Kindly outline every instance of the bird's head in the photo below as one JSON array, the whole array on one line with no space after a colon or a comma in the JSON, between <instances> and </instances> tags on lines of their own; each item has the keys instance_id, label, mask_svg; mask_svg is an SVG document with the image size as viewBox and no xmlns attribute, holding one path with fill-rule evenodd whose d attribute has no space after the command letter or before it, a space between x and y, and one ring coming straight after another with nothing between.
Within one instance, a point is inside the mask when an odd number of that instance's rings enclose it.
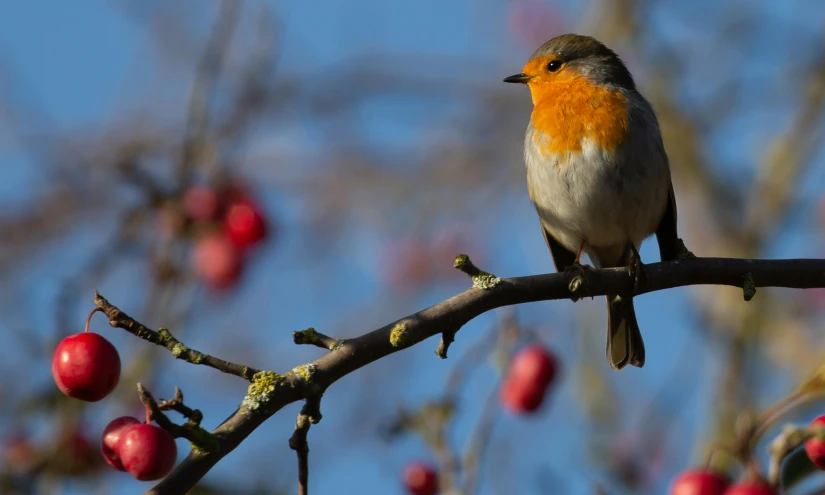
<instances>
[{"instance_id":1,"label":"bird's head","mask_svg":"<svg viewBox=\"0 0 825 495\"><path fill-rule=\"evenodd\" d=\"M543 94L563 90L564 83L583 77L595 84L635 90L635 84L629 71L616 53L592 37L573 34L565 34L552 39L541 46L534 52L520 73L505 78L504 82L526 84L530 89L534 103L540 100Z\"/></svg>"}]
</instances>

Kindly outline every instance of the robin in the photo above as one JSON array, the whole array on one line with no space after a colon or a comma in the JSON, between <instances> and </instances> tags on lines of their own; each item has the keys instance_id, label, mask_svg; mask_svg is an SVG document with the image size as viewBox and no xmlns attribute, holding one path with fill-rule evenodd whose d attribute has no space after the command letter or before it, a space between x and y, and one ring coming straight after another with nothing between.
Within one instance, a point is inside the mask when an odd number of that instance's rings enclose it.
<instances>
[{"instance_id":1,"label":"robin","mask_svg":"<svg viewBox=\"0 0 825 495\"><path fill-rule=\"evenodd\" d=\"M677 213L669 166L657 119L650 104L639 92L629 71L616 53L592 37L566 34L547 41L533 53L521 73L505 78L503 82L527 84L534 106L526 132L524 153L529 194L537 210L543 232L557 271L584 270L578 259L586 252L596 268L627 267L638 277L642 268L638 250L643 240L655 232L662 261L677 259L683 247L677 235ZM630 365L642 367L645 361L645 350L631 296L607 295L608 329L606 352L608 363L615 371Z\"/></svg>"}]
</instances>

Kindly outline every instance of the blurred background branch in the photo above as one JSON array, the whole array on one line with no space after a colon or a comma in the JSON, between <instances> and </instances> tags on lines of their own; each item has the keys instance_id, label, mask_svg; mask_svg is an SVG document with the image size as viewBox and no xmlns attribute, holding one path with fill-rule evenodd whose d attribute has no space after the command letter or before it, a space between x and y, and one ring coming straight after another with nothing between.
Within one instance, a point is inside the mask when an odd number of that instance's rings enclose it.
<instances>
[{"instance_id":1,"label":"blurred background branch","mask_svg":"<svg viewBox=\"0 0 825 495\"><path fill-rule=\"evenodd\" d=\"M133 388L138 380L154 391L185 384L188 399L204 412L206 430L231 413L240 398L236 380L195 369L121 332L104 331L124 358L121 384L107 401L88 408L60 396L49 376L48 362L59 339L81 330L92 289L98 289L153 329L164 325L194 349L220 349L221 357L234 362L271 363L285 369L317 358L318 348L293 345L285 329L316 327L335 340L436 302L466 286L466 277L450 268L455 253L466 252L482 267L504 274L548 272L552 266L527 198L520 150L530 104L527 94L498 82L518 70L537 45L565 31L592 34L620 52L657 112L674 172L682 236L697 256L748 258L812 258L823 253L822 60L824 5L808 0L735 2L521 0L380 5L368 1L326 6L249 2L137 1L68 5L52 1L4 6L0 26L0 330L9 338L0 362L7 376L25 376L1 383L0 425L5 439L0 489L4 493L132 493L144 489L138 482L104 469L97 448L99 432L111 418L141 409ZM705 287L644 295L635 303L651 355L643 371L612 375L603 364L604 305L585 301L532 304L518 309L517 321L556 352L565 372L549 404L528 421L499 416L478 461L478 493L592 493L596 481L609 494L662 494L677 471L701 460L710 441L727 441L740 414L773 403L824 361L825 291L760 290L754 303L744 304L739 290ZM429 443L404 438L390 444L376 442L378 426L396 403L422 405L436 400L446 379L451 413L441 446L465 445L488 410L484 405L503 368L484 361L517 348L495 336L504 324L491 314L467 325L443 362L432 357L432 346L418 346L361 370L324 398L332 412L313 440L313 489L322 494L356 486L360 493L393 493L402 487L398 472L415 459L430 459ZM284 444L294 416L278 415L209 474L193 493L283 494L295 486L294 455ZM266 222L265 238L240 255L217 235L228 212L251 210ZM439 470L459 468L458 452L434 456ZM805 421L823 404L817 400L789 417ZM655 247L643 246L643 261L656 262ZM474 373L449 372L469 361Z\"/></svg>"}]
</instances>

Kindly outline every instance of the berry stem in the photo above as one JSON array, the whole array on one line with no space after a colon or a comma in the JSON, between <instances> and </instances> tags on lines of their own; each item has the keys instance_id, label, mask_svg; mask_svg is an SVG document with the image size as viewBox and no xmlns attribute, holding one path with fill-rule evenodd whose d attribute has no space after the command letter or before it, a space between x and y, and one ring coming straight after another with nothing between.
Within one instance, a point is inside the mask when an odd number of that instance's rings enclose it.
<instances>
[{"instance_id":1,"label":"berry stem","mask_svg":"<svg viewBox=\"0 0 825 495\"><path fill-rule=\"evenodd\" d=\"M151 423L152 414L152 410L150 404L147 402L145 405L145 421L146 425Z\"/></svg>"},{"instance_id":2,"label":"berry stem","mask_svg":"<svg viewBox=\"0 0 825 495\"><path fill-rule=\"evenodd\" d=\"M784 414L794 407L808 398L808 394L802 391L798 391L789 395L771 406L767 409L759 416L751 441L753 443L757 442L771 425Z\"/></svg>"},{"instance_id":3,"label":"berry stem","mask_svg":"<svg viewBox=\"0 0 825 495\"><path fill-rule=\"evenodd\" d=\"M99 307L95 307L89 314L86 321L84 332L89 332L90 324L92 316L97 312L102 312L102 309Z\"/></svg>"},{"instance_id":4,"label":"berry stem","mask_svg":"<svg viewBox=\"0 0 825 495\"><path fill-rule=\"evenodd\" d=\"M708 453L705 460L704 467L706 471L712 470L713 466L713 460L717 453L722 452L732 457L736 458L737 456L732 450L729 446L722 443L717 442L713 442L710 446Z\"/></svg>"}]
</instances>

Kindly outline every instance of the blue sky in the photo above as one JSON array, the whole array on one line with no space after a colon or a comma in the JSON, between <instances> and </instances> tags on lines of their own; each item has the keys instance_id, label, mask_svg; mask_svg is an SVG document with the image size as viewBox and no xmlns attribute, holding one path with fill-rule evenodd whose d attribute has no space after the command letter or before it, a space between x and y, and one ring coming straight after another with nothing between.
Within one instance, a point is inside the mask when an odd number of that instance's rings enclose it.
<instances>
[{"instance_id":1,"label":"blue sky","mask_svg":"<svg viewBox=\"0 0 825 495\"><path fill-rule=\"evenodd\" d=\"M181 76L157 87L142 29L108 2L37 1L9 4L0 17L0 87L22 106L41 110L54 131L98 129L120 116L112 113L122 105L137 106L146 97L145 87L155 88L157 100L175 102L166 109L172 116L183 112L187 80ZM517 71L531 50L508 40L504 4L480 10L471 0L444 3L433 0L394 5L376 0L331 2L322 9L314 2L286 2L281 9L283 55L278 68L284 75L336 67L360 54L379 52L461 57L479 63L472 76L495 86L502 77ZM348 263L355 255L367 259L376 247L370 240L348 237L340 252L331 252L320 266L334 274L320 286L312 268L290 264L290 257L299 253L302 244L288 228L300 229L301 213L289 202L266 196L267 207L278 210L286 227L283 240L260 254L256 270L244 281L243 296L210 305L190 327L197 329L189 344L207 349L220 339L209 333L221 328L244 334L271 351L262 354L273 361L259 364L283 371L318 356L317 349L292 348L288 331L308 327L339 328L342 319L354 319L353 308L363 308L384 295L382 285L362 264ZM390 415L398 401L411 405L436 396L453 361L438 361L432 354L436 339L375 364L381 374L398 375L391 381L358 371L330 389L324 401L324 421L310 432L313 492L338 493L342 486L367 494L400 493L397 475L408 460L430 457L419 441L410 438L388 446L378 442L375 425L354 425L361 397L365 387L377 387L369 396ZM587 427L574 405L576 384L565 379L541 417L527 422L504 417L497 428L497 441L509 440L515 460L512 476L522 479L524 493L530 493L539 465L564 474L563 494L593 493L586 449L576 440ZM635 305L648 349L647 368L610 375L611 381L631 398L648 396L668 380L680 347L696 345L702 367L694 393L703 394L715 366L699 335L690 331L693 320L685 303L687 288L640 296ZM505 277L551 271L553 267L525 193L503 198L495 211L483 212L486 227L495 229L495 235L487 235L490 269ZM294 405L272 419L210 474L212 480L245 483L244 469L273 470L289 482L295 463L287 442L298 406ZM600 299L572 304L568 301L532 304L518 310L526 323L552 325L551 345L564 355L576 356L578 323L586 314L601 338L604 302ZM218 402L209 396L210 372L171 362L168 386L181 385L190 400L207 413L206 426L213 426L230 413L244 393L242 383ZM40 172L0 132L0 204L17 202L37 191ZM462 281L409 298L388 301L385 308L367 311L356 327L363 332L434 303L464 288ZM83 258L83 247L103 241L84 229L73 249L56 253L42 268L31 271L24 291L39 301L52 299L57 281L49 277L55 264L70 266ZM469 383L456 435L462 437L470 429L494 373L487 368ZM358 123L373 129L376 141L403 141L417 138L405 125L370 125L371 112L386 112L381 102ZM688 407L673 434L673 443L689 444L697 416L712 404L696 403ZM478 338L495 319L487 314L465 326L451 352L456 355ZM137 309L139 297L122 287L122 277L110 277L100 289L114 302L120 294ZM255 319L237 317L253 307L264 307L276 314L275 328L257 325ZM121 493L136 493L149 487L121 475L112 475L112 485ZM642 249L643 260L657 260L655 244L647 242ZM138 345L120 334L111 338L120 346ZM397 115L417 116L414 108L401 108ZM123 274L135 274L140 268L127 265ZM689 462L691 453L683 449L681 463ZM508 166L522 167L516 155ZM148 325L164 325L146 316ZM235 383L221 379L227 390ZM482 493L496 493L488 486Z\"/></svg>"}]
</instances>

